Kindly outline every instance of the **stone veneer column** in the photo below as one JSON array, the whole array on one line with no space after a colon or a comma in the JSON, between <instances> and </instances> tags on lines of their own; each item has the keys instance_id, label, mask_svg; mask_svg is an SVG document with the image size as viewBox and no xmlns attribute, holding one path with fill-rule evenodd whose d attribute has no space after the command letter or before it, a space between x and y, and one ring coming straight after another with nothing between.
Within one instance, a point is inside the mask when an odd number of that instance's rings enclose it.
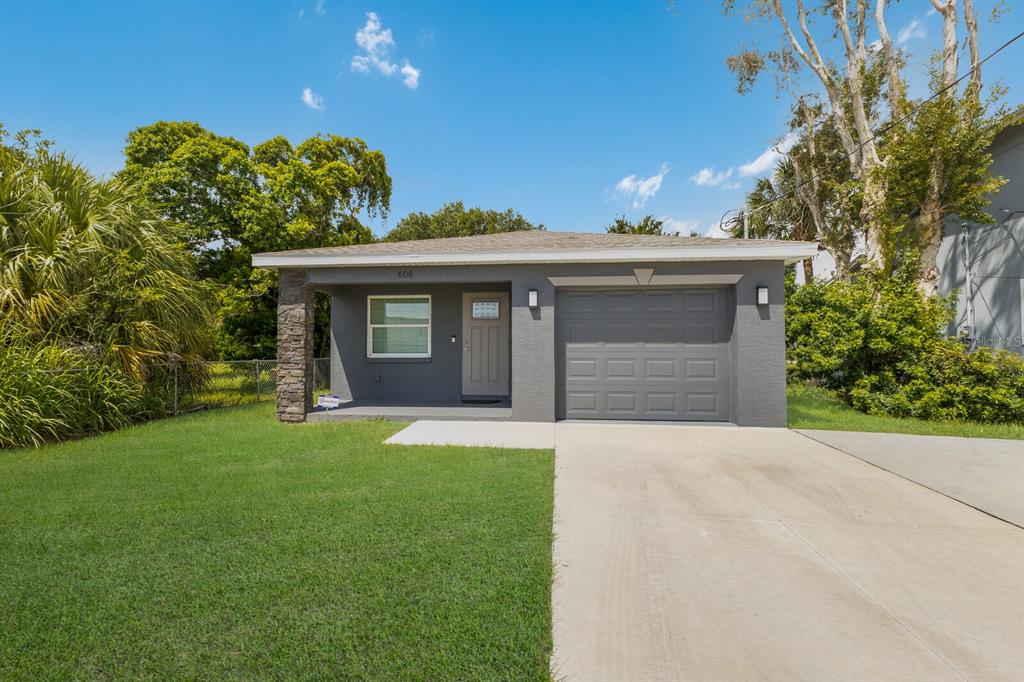
<instances>
[{"instance_id":1,"label":"stone veneer column","mask_svg":"<svg viewBox=\"0 0 1024 682\"><path fill-rule=\"evenodd\" d=\"M280 269L279 274L277 344L277 416L280 421L291 422L305 422L306 413L312 409L314 304L312 288L307 284L306 271L297 269Z\"/></svg>"}]
</instances>

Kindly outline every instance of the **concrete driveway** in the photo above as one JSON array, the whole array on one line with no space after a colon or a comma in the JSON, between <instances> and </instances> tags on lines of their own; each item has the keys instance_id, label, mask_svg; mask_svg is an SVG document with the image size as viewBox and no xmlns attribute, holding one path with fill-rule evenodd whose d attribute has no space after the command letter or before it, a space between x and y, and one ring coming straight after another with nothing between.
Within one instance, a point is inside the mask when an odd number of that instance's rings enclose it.
<instances>
[{"instance_id":1,"label":"concrete driveway","mask_svg":"<svg viewBox=\"0 0 1024 682\"><path fill-rule=\"evenodd\" d=\"M794 679L1017 680L1024 678L1024 531L935 492L788 430L562 423L556 426L554 637L553 669L556 677L572 680Z\"/></svg>"},{"instance_id":2,"label":"concrete driveway","mask_svg":"<svg viewBox=\"0 0 1024 682\"><path fill-rule=\"evenodd\" d=\"M1010 523L1024 527L1024 441L977 438L815 430L800 430L799 433L956 499Z\"/></svg>"}]
</instances>

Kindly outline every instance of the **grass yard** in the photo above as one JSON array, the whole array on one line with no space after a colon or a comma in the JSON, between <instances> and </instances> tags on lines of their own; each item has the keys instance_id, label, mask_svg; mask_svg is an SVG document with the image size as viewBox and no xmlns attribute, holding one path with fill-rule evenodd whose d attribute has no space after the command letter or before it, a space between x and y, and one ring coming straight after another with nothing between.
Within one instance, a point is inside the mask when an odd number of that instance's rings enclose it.
<instances>
[{"instance_id":1,"label":"grass yard","mask_svg":"<svg viewBox=\"0 0 1024 682\"><path fill-rule=\"evenodd\" d=\"M154 422L123 431L35 450L0 452L0 679L111 678L263 678L548 680L553 462L552 452L380 445L399 426L384 422L284 426L274 421L272 404L265 403Z\"/></svg>"},{"instance_id":2,"label":"grass yard","mask_svg":"<svg viewBox=\"0 0 1024 682\"><path fill-rule=\"evenodd\" d=\"M792 384L787 387L788 397L788 420L790 428L900 433L910 434L1011 439L1024 439L1024 424L985 424L969 422L947 422L868 415L851 407L834 394L826 390L802 384Z\"/></svg>"}]
</instances>

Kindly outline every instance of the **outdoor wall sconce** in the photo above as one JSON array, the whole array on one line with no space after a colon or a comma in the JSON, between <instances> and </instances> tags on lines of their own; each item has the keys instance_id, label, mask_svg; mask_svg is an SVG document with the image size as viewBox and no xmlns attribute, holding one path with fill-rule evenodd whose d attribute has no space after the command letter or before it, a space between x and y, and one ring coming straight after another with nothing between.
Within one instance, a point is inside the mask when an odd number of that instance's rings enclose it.
<instances>
[{"instance_id":1,"label":"outdoor wall sconce","mask_svg":"<svg viewBox=\"0 0 1024 682\"><path fill-rule=\"evenodd\" d=\"M531 309L535 309L539 306L538 299L538 290L534 289L530 289L528 292L528 305Z\"/></svg>"},{"instance_id":2,"label":"outdoor wall sconce","mask_svg":"<svg viewBox=\"0 0 1024 682\"><path fill-rule=\"evenodd\" d=\"M768 305L769 301L768 296L768 288L765 286L759 286L756 288L757 292L757 305Z\"/></svg>"}]
</instances>

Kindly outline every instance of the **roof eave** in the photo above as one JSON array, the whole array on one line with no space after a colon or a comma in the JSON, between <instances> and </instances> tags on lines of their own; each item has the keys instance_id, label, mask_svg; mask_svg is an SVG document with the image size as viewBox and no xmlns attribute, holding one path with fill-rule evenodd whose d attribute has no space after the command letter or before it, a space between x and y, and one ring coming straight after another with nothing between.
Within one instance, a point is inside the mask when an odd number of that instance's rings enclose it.
<instances>
[{"instance_id":1,"label":"roof eave","mask_svg":"<svg viewBox=\"0 0 1024 682\"><path fill-rule=\"evenodd\" d=\"M514 252L355 255L333 254L291 254L287 252L256 254L251 258L255 267L270 269L289 268L363 267L462 265L652 262L743 261L781 260L791 263L816 255L817 244L806 242L772 245L755 242L749 245L700 246L673 248L658 247L649 249L631 248L626 249Z\"/></svg>"}]
</instances>

